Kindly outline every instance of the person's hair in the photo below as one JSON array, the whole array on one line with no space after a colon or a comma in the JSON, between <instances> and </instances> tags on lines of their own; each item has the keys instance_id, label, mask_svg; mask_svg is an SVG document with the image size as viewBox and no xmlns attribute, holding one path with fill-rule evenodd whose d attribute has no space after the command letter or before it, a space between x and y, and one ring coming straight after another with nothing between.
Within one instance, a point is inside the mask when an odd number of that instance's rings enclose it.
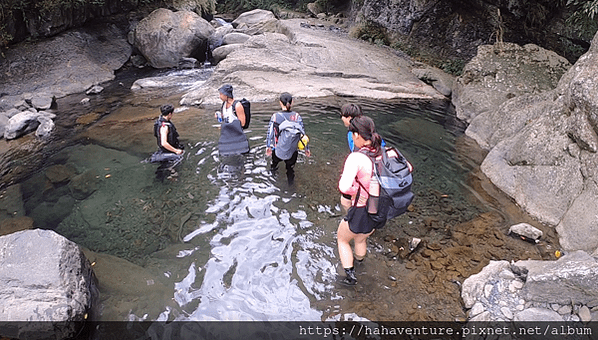
<instances>
[{"instance_id":1,"label":"person's hair","mask_svg":"<svg viewBox=\"0 0 598 340\"><path fill-rule=\"evenodd\" d=\"M287 112L291 110L292 101L293 99L291 94L287 92L285 92L281 94L279 99L283 106L285 106Z\"/></svg>"},{"instance_id":2,"label":"person's hair","mask_svg":"<svg viewBox=\"0 0 598 340\"><path fill-rule=\"evenodd\" d=\"M170 104L165 104L160 107L160 111L162 116L165 116L173 112L174 110L174 106Z\"/></svg>"},{"instance_id":3,"label":"person's hair","mask_svg":"<svg viewBox=\"0 0 598 340\"><path fill-rule=\"evenodd\" d=\"M363 139L371 141L370 147L374 149L375 156L381 155L381 144L382 140L380 135L377 133L375 125L372 119L366 116L361 115L352 119L349 126L349 131L353 132L357 132Z\"/></svg>"},{"instance_id":4,"label":"person's hair","mask_svg":"<svg viewBox=\"0 0 598 340\"><path fill-rule=\"evenodd\" d=\"M351 103L347 103L341 106L341 117L350 117L354 118L360 116L364 115L363 114L361 107L357 104Z\"/></svg>"}]
</instances>

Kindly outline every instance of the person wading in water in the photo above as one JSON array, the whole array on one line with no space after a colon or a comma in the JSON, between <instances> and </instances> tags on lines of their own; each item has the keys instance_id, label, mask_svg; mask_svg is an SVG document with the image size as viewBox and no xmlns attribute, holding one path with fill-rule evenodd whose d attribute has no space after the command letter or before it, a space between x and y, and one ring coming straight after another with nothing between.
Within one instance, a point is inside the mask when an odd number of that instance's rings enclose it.
<instances>
[{"instance_id":1,"label":"person wading in water","mask_svg":"<svg viewBox=\"0 0 598 340\"><path fill-rule=\"evenodd\" d=\"M346 159L338 187L342 194L350 195L352 203L348 210L347 214L340 223L337 232L338 249L341 263L346 275L340 282L344 284L353 285L357 283L354 266L354 259L361 263L367 254L367 239L375 230L384 226L385 222L374 222L369 215L366 203L370 193L374 196L379 195L379 186L377 181L371 181L374 164L369 157L376 157L381 155L381 137L376 131L374 123L371 118L364 116L357 116L350 121L349 130L352 134L352 138L356 147L359 151L352 152ZM350 243L353 239L354 243L355 253L354 255Z\"/></svg>"},{"instance_id":2,"label":"person wading in water","mask_svg":"<svg viewBox=\"0 0 598 340\"><path fill-rule=\"evenodd\" d=\"M295 174L294 169L299 153L298 148L302 138L305 134L303 122L301 117L298 113L291 110L293 99L290 93L285 92L280 95L279 102L282 110L273 114L270 120L266 140L267 145L266 156L272 156L271 171L275 175L279 162L284 161L286 166L286 173L289 186L294 185ZM304 145L306 157L311 157L311 152L308 145Z\"/></svg>"}]
</instances>

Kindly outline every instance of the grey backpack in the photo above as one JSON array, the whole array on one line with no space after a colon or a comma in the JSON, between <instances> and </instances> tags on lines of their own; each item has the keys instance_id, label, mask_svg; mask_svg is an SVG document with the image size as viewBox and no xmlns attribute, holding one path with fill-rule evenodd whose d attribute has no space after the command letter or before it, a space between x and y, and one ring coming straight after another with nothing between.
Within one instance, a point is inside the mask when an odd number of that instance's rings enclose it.
<instances>
[{"instance_id":1,"label":"grey backpack","mask_svg":"<svg viewBox=\"0 0 598 340\"><path fill-rule=\"evenodd\" d=\"M286 160L290 159L295 151L297 151L299 141L304 134L304 130L300 123L294 120L290 120L285 117L285 120L279 124L278 129L279 133L275 148L275 152L276 156L282 160ZM297 115L294 112L293 115Z\"/></svg>"}]
</instances>

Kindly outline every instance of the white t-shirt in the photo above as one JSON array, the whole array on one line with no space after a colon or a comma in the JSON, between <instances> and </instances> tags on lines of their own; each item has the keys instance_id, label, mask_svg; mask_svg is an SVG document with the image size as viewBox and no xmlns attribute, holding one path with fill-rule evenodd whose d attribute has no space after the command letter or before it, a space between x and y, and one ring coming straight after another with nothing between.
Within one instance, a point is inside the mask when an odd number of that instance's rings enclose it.
<instances>
[{"instance_id":1,"label":"white t-shirt","mask_svg":"<svg viewBox=\"0 0 598 340\"><path fill-rule=\"evenodd\" d=\"M229 123L239 118L234 114L233 109L233 105L227 108L226 105L227 104L223 104L222 109L222 114L223 122Z\"/></svg>"}]
</instances>

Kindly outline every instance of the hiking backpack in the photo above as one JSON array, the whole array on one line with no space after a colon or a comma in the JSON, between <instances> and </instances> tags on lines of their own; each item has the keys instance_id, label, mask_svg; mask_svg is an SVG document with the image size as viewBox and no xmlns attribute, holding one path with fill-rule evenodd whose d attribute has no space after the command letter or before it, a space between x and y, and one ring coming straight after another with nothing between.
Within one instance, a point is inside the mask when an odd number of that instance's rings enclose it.
<instances>
[{"instance_id":1,"label":"hiking backpack","mask_svg":"<svg viewBox=\"0 0 598 340\"><path fill-rule=\"evenodd\" d=\"M377 212L374 214L370 213L370 217L376 222L382 222L398 216L406 212L414 197L411 187L413 181L412 176L413 167L399 151L392 147L382 148L382 155L379 159L369 156L373 163L374 168L372 175L378 180L380 187L380 193L377 202ZM396 156L388 156L388 151L396 152Z\"/></svg>"},{"instance_id":2,"label":"hiking backpack","mask_svg":"<svg viewBox=\"0 0 598 340\"><path fill-rule=\"evenodd\" d=\"M304 130L300 123L295 120L288 119L283 115L285 120L278 125L278 135L274 151L277 157L283 160L290 159L293 154L298 148L298 144L304 134ZM298 115L295 112L291 117Z\"/></svg>"},{"instance_id":3,"label":"hiking backpack","mask_svg":"<svg viewBox=\"0 0 598 340\"><path fill-rule=\"evenodd\" d=\"M241 103L244 109L245 115L245 124L241 127L246 130L249 126L251 117L250 102L245 98L240 99L242 100L236 100L234 101L232 106L234 115L237 116L236 111L236 105L239 101Z\"/></svg>"}]
</instances>

